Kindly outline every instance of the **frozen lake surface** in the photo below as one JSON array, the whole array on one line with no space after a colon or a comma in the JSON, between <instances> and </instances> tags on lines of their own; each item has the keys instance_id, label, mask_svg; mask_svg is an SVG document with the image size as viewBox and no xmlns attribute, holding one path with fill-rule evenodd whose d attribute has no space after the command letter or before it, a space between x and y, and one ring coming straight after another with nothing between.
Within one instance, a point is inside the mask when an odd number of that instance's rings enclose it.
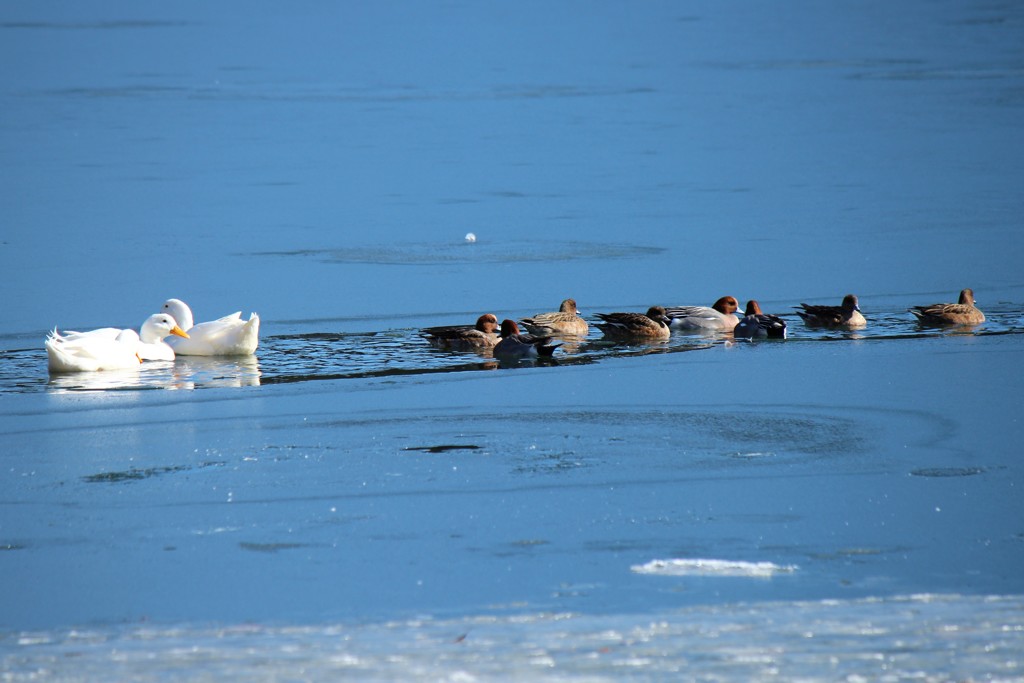
<instances>
[{"instance_id":1,"label":"frozen lake surface","mask_svg":"<svg viewBox=\"0 0 1024 683\"><path fill-rule=\"evenodd\" d=\"M17 5L0 8L0 211L0 292L0 580L0 680L759 680L1024 680L1024 464L1021 460L1024 260L1024 9L967 3L623 4L430 5L260 7L111 3L100 6ZM665 343L612 344L598 333L564 343L551 362L503 366L485 354L437 351L418 334L424 326L470 323L484 311L519 320L573 296L592 324L599 312L712 302L724 294L756 299L789 322L789 340L758 343L678 333ZM49 377L42 342L47 330L138 325L170 296L187 300L200 320L256 309L264 324L254 358L180 358L130 371ZM954 299L972 286L988 321L972 329L919 328L907 307ZM854 291L870 324L858 332L810 330L792 311L799 302L834 304Z\"/></svg>"},{"instance_id":2,"label":"frozen lake surface","mask_svg":"<svg viewBox=\"0 0 1024 683\"><path fill-rule=\"evenodd\" d=\"M108 679L152 681L243 679L249 681L309 680L570 681L666 680L687 681L758 680L926 680L1021 680L1024 627L1021 598L965 598L914 596L905 598L855 601L793 602L689 609L654 615L599 616L562 613L529 614L513 617L481 616L447 620L422 618L366 625L274 626L261 624L179 627L141 625L21 635L3 662L7 681Z\"/></svg>"}]
</instances>

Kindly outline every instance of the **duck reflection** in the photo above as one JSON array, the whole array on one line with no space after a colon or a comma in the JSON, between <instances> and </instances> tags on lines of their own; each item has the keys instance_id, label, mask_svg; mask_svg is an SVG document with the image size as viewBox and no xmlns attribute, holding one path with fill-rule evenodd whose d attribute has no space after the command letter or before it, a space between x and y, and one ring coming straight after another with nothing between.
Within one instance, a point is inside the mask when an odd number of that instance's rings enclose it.
<instances>
[{"instance_id":1,"label":"duck reflection","mask_svg":"<svg viewBox=\"0 0 1024 683\"><path fill-rule=\"evenodd\" d=\"M237 356L227 357L205 356L178 356L174 363L173 374L177 388L234 387L259 386L261 373L257 356Z\"/></svg>"},{"instance_id":2,"label":"duck reflection","mask_svg":"<svg viewBox=\"0 0 1024 683\"><path fill-rule=\"evenodd\" d=\"M47 386L50 390L56 392L145 390L149 389L188 390L200 388L259 386L261 374L258 360L255 356L233 357L190 357L178 356L175 361L146 361L138 369L89 372L50 376Z\"/></svg>"}]
</instances>

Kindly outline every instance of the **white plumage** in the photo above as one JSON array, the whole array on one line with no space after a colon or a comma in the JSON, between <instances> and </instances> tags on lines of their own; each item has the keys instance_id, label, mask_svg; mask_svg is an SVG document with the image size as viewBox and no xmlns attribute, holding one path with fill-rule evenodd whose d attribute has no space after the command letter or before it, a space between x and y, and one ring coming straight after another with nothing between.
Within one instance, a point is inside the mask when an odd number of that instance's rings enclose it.
<instances>
[{"instance_id":1,"label":"white plumage","mask_svg":"<svg viewBox=\"0 0 1024 683\"><path fill-rule=\"evenodd\" d=\"M51 373L84 372L137 368L143 360L174 360L174 350L162 339L169 335L186 335L168 314L153 314L142 324L139 334L132 329L102 328L85 332L68 332L62 335L55 328L47 337L44 343L48 357L48 368Z\"/></svg>"},{"instance_id":2,"label":"white plumage","mask_svg":"<svg viewBox=\"0 0 1024 683\"><path fill-rule=\"evenodd\" d=\"M169 299L163 305L163 311L173 317L181 328L188 333L188 339L180 338L168 340L176 354L182 355L211 356L224 355L250 355L254 353L258 345L260 319L256 313L252 313L247 321L242 320L240 311L218 319L193 325L193 315L191 309L180 299Z\"/></svg>"}]
</instances>

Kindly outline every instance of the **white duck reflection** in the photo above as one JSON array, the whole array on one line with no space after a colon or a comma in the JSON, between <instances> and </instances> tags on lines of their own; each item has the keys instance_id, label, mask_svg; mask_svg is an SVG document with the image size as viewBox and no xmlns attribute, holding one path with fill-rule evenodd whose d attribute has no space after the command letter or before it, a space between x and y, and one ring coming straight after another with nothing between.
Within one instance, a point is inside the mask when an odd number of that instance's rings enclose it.
<instances>
[{"instance_id":1,"label":"white duck reflection","mask_svg":"<svg viewBox=\"0 0 1024 683\"><path fill-rule=\"evenodd\" d=\"M58 393L94 391L123 391L156 389L173 390L191 390L201 388L228 388L260 385L261 373L257 357L179 357L174 361L148 361L139 367L128 370L114 370L68 374L51 375L47 385L50 390Z\"/></svg>"},{"instance_id":2,"label":"white duck reflection","mask_svg":"<svg viewBox=\"0 0 1024 683\"><path fill-rule=\"evenodd\" d=\"M234 387L259 386L261 373L257 356L212 357L200 356L178 356L173 366L173 374L176 382L181 385L175 388Z\"/></svg>"}]
</instances>

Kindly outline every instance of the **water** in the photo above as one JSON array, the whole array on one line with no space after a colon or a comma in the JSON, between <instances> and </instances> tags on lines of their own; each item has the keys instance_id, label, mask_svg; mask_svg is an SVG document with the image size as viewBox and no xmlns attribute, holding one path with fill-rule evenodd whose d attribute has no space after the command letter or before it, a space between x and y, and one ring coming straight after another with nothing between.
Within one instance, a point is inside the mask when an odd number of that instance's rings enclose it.
<instances>
[{"instance_id":1,"label":"water","mask_svg":"<svg viewBox=\"0 0 1024 683\"><path fill-rule=\"evenodd\" d=\"M1024 13L1016 5L890 4L571 4L252 7L105 3L102 7L9 6L0 11L0 175L0 287L6 304L0 322L0 578L0 656L5 680L190 679L529 680L968 679L1022 680L1024 517L1019 439L1024 286L1020 280ZM679 333L661 344L610 344L597 333L561 348L553 362L504 367L485 354L438 352L418 337L423 326L472 322L482 311L517 318L551 309L571 295L585 313L711 302L728 293L787 318L790 340L754 344ZM171 296L188 301L201 321L239 309L261 313L261 347L253 360L181 358L128 372L48 377L41 342L47 330L137 325ZM919 329L906 307L951 299L972 286L989 321L971 330ZM796 303L837 303L846 292L857 292L870 325L857 333L810 330L791 312Z\"/></svg>"}]
</instances>

